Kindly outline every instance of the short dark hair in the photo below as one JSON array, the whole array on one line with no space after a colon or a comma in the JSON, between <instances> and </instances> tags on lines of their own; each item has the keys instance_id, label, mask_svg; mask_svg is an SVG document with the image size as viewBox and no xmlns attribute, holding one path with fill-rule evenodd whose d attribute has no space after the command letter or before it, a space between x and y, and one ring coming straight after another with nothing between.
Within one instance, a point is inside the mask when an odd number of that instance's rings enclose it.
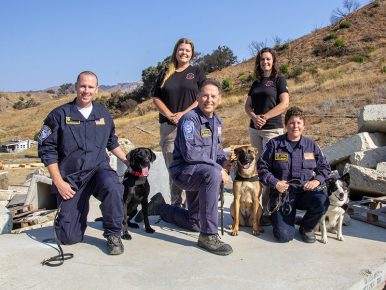
<instances>
[{"instance_id":1,"label":"short dark hair","mask_svg":"<svg viewBox=\"0 0 386 290\"><path fill-rule=\"evenodd\" d=\"M219 95L222 95L222 87L218 80L211 78L207 78L209 79L204 80L202 84L201 83L200 92L202 92L204 87L207 85L213 85L217 87L219 91Z\"/></svg>"},{"instance_id":2,"label":"short dark hair","mask_svg":"<svg viewBox=\"0 0 386 290\"><path fill-rule=\"evenodd\" d=\"M305 115L303 111L299 108L300 107L294 106L288 109L285 115L285 124L286 126L288 122L291 117L296 116L303 120L303 121L305 125Z\"/></svg>"},{"instance_id":3,"label":"short dark hair","mask_svg":"<svg viewBox=\"0 0 386 290\"><path fill-rule=\"evenodd\" d=\"M81 76L84 75L90 75L95 77L97 82L97 86L98 84L98 78L96 74L94 72L90 71L84 71L82 72L78 75L76 83L78 83L80 79Z\"/></svg>"}]
</instances>

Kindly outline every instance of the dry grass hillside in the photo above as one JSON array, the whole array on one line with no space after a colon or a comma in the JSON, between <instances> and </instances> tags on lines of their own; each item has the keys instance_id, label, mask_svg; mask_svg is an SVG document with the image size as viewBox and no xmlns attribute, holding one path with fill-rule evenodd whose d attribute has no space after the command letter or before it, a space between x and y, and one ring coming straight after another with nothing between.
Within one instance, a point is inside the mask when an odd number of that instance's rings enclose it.
<instances>
[{"instance_id":1,"label":"dry grass hillside","mask_svg":"<svg viewBox=\"0 0 386 290\"><path fill-rule=\"evenodd\" d=\"M303 108L309 115L306 128L306 134L316 139L322 147L335 142L348 135L355 134L357 129L356 118L364 104L386 103L386 55L385 38L386 0L380 0L370 4L349 15L346 20L351 26L347 28L340 28L338 23L313 32L278 48L279 52L279 65L288 65L289 73L292 77L288 79L291 105L297 105ZM253 80L252 75L254 60L250 60L209 75L220 80L228 79L231 85L230 90L225 93L219 113L225 124L224 134L225 146L249 142L247 131L248 119L244 112L244 104L249 87ZM49 94L39 94L30 96L41 102L41 106L20 110L12 110L12 105L21 95L16 93L0 93L0 142L14 137L31 138L40 128L44 118L52 108L75 97L69 96L59 99L53 99ZM138 106L135 111L116 119L117 135L129 139L137 146L148 146L158 150L159 131L158 114L149 100Z\"/></svg>"}]
</instances>

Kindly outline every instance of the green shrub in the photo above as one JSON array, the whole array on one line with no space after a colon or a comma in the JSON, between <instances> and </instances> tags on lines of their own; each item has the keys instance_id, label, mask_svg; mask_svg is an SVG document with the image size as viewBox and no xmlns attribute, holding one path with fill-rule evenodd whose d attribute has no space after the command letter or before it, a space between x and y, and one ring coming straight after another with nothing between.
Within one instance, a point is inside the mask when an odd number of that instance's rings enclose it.
<instances>
[{"instance_id":1,"label":"green shrub","mask_svg":"<svg viewBox=\"0 0 386 290\"><path fill-rule=\"evenodd\" d=\"M325 82L327 81L327 77L323 75L321 75L317 77L315 81L318 86L319 84L319 86Z\"/></svg>"},{"instance_id":2,"label":"green shrub","mask_svg":"<svg viewBox=\"0 0 386 290\"><path fill-rule=\"evenodd\" d=\"M228 79L224 79L222 82L222 88L224 91L228 91L232 89L233 85L232 86L232 82L231 80L227 78Z\"/></svg>"},{"instance_id":3,"label":"green shrub","mask_svg":"<svg viewBox=\"0 0 386 290\"><path fill-rule=\"evenodd\" d=\"M322 39L325 41L327 41L332 39L336 39L337 37L337 36L336 32L332 32L327 36Z\"/></svg>"},{"instance_id":4,"label":"green shrub","mask_svg":"<svg viewBox=\"0 0 386 290\"><path fill-rule=\"evenodd\" d=\"M283 74L287 74L289 71L289 64L284 64L280 66L279 71Z\"/></svg>"},{"instance_id":5,"label":"green shrub","mask_svg":"<svg viewBox=\"0 0 386 290\"><path fill-rule=\"evenodd\" d=\"M308 69L308 71L311 75L315 77L318 73L318 66L314 65L312 66Z\"/></svg>"},{"instance_id":6,"label":"green shrub","mask_svg":"<svg viewBox=\"0 0 386 290\"><path fill-rule=\"evenodd\" d=\"M351 23L346 20L342 20L339 24L339 28L342 29L349 28L351 27Z\"/></svg>"},{"instance_id":7,"label":"green shrub","mask_svg":"<svg viewBox=\"0 0 386 290\"><path fill-rule=\"evenodd\" d=\"M346 43L344 39L340 38L336 39L336 40L334 44L335 46L340 47L344 46Z\"/></svg>"},{"instance_id":8,"label":"green shrub","mask_svg":"<svg viewBox=\"0 0 386 290\"><path fill-rule=\"evenodd\" d=\"M289 43L287 42L288 43L284 43L284 44L277 47L278 52L279 51L283 51L289 48Z\"/></svg>"},{"instance_id":9,"label":"green shrub","mask_svg":"<svg viewBox=\"0 0 386 290\"><path fill-rule=\"evenodd\" d=\"M386 66L383 66L382 71L382 73L386 73Z\"/></svg>"},{"instance_id":10,"label":"green shrub","mask_svg":"<svg viewBox=\"0 0 386 290\"><path fill-rule=\"evenodd\" d=\"M367 58L367 56L363 55L354 55L349 59L354 62L363 63Z\"/></svg>"},{"instance_id":11,"label":"green shrub","mask_svg":"<svg viewBox=\"0 0 386 290\"><path fill-rule=\"evenodd\" d=\"M301 75L303 71L301 67L295 67L293 71L293 75L296 77L300 76Z\"/></svg>"},{"instance_id":12,"label":"green shrub","mask_svg":"<svg viewBox=\"0 0 386 290\"><path fill-rule=\"evenodd\" d=\"M239 78L243 76L243 75L246 73L242 71L242 72L239 73L237 77Z\"/></svg>"},{"instance_id":13,"label":"green shrub","mask_svg":"<svg viewBox=\"0 0 386 290\"><path fill-rule=\"evenodd\" d=\"M377 8L381 6L381 5L378 1L374 1L373 5L372 6L373 8Z\"/></svg>"}]
</instances>

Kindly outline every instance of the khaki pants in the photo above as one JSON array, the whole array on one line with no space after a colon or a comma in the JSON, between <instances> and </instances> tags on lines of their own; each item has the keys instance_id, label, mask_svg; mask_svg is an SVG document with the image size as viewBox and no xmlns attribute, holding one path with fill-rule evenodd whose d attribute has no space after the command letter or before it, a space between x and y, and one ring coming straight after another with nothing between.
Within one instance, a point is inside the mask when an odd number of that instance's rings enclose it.
<instances>
[{"instance_id":1,"label":"khaki pants","mask_svg":"<svg viewBox=\"0 0 386 290\"><path fill-rule=\"evenodd\" d=\"M168 169L173 160L174 141L175 141L177 131L177 127L169 124L165 122L160 124L160 144L165 162L166 166ZM175 185L169 174L170 197L171 204L177 206L183 206L185 203L185 192Z\"/></svg>"},{"instance_id":2,"label":"khaki pants","mask_svg":"<svg viewBox=\"0 0 386 290\"><path fill-rule=\"evenodd\" d=\"M249 132L251 145L257 149L257 157L255 158L259 158L261 153L262 153L264 147L270 139L271 139L278 136L283 134L284 133L284 129L282 128L266 130L258 130L249 127ZM263 208L264 212L266 212L267 208L267 204L269 200L269 189L266 185L262 185L263 190L262 191L262 196L261 201Z\"/></svg>"}]
</instances>

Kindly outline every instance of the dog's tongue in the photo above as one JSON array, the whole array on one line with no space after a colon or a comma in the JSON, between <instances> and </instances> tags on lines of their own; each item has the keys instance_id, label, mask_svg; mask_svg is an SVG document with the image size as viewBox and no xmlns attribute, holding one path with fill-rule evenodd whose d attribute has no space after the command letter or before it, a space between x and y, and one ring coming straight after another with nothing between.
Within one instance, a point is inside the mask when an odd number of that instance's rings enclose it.
<instances>
[{"instance_id":1,"label":"dog's tongue","mask_svg":"<svg viewBox=\"0 0 386 290\"><path fill-rule=\"evenodd\" d=\"M248 164L244 164L242 165L243 169L248 169L250 167L250 163L246 163Z\"/></svg>"},{"instance_id":2,"label":"dog's tongue","mask_svg":"<svg viewBox=\"0 0 386 290\"><path fill-rule=\"evenodd\" d=\"M149 168L148 167L144 167L144 169L143 167L141 172L143 176L148 176L149 174Z\"/></svg>"}]
</instances>

